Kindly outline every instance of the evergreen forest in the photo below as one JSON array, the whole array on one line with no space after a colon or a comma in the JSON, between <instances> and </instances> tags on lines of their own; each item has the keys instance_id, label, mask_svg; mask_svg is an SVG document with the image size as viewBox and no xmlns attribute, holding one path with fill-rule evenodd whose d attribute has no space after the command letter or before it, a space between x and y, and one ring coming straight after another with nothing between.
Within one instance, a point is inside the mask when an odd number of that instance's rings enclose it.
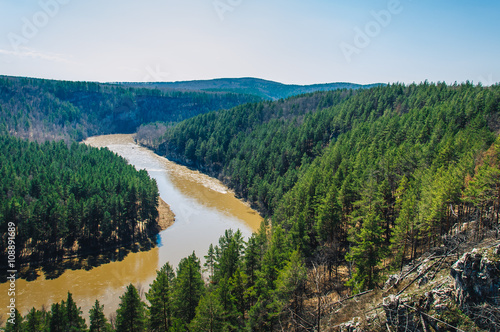
<instances>
[{"instance_id":1,"label":"evergreen forest","mask_svg":"<svg viewBox=\"0 0 500 332\"><path fill-rule=\"evenodd\" d=\"M89 254L137 242L148 245L155 242L155 235L160 231L157 223L158 189L155 181L151 179L145 170L138 171L125 160L107 149L98 149L74 142L69 147L64 141L39 143L11 137L0 137L0 219L2 228L7 230L7 223L14 222L17 228L16 235L16 251L18 264L54 261L76 254ZM3 232L0 250L6 258L8 232ZM2 264L6 264L7 259L2 259Z\"/></svg>"},{"instance_id":2,"label":"evergreen forest","mask_svg":"<svg viewBox=\"0 0 500 332\"><path fill-rule=\"evenodd\" d=\"M157 223L158 189L144 170L138 172L123 159L107 150L91 148L77 143L92 135L135 132L141 124L159 122L163 124L171 124L198 114L222 108L230 108L245 102L261 100L257 96L218 92L200 92L162 91L152 88L135 88L114 84L61 81L16 77L0 76L0 172L2 176L0 183L0 225L6 230L9 222L17 224L16 253L19 264L47 265L74 255L87 255L137 243L148 247L156 241L155 237L159 230ZM8 235L5 231L0 244L1 257L7 256ZM7 259L1 259L0 267L7 265Z\"/></svg>"},{"instance_id":3,"label":"evergreen forest","mask_svg":"<svg viewBox=\"0 0 500 332\"><path fill-rule=\"evenodd\" d=\"M181 260L176 269L166 262L146 293L131 283L125 290L116 313L106 318L98 299L90 312L87 326L70 292L65 301L53 304L50 309L34 308L24 316L17 312L16 326L7 324L8 331L320 331L325 301L334 293L350 296L381 288L390 272L398 271L430 249L453 246L450 235L461 229L471 229L476 236L488 230L499 230L500 194L500 85L485 87L471 83L453 84L423 82L409 85L399 83L359 90L344 89L304 94L274 101L258 101L239 105L227 110L213 110L176 123L157 118L145 120L141 123L162 121L142 127L143 143L170 159L195 168L220 179L266 217L258 232L245 240L239 231L229 230L204 253L193 254ZM108 151L61 143L33 143L11 138L2 138L2 148L1 215L40 222L36 230L26 226L23 231L26 252L51 243L47 250L55 252L71 247L131 240L149 234L154 225L157 188L144 172L136 172ZM476 330L462 312L450 310L441 318L452 322L462 330ZM74 226L79 225L80 241L44 242Z\"/></svg>"},{"instance_id":4,"label":"evergreen forest","mask_svg":"<svg viewBox=\"0 0 500 332\"><path fill-rule=\"evenodd\" d=\"M243 103L261 100L261 98L251 95L217 92L185 92L174 90L162 91L152 88L137 88L127 87L117 84L104 84L92 82L81 82L61 81L16 77L0 76L0 134L7 134L27 139L40 141L51 140L80 141L90 136L118 133L133 133L140 125L159 121L169 123L174 123L205 112L233 107Z\"/></svg>"}]
</instances>

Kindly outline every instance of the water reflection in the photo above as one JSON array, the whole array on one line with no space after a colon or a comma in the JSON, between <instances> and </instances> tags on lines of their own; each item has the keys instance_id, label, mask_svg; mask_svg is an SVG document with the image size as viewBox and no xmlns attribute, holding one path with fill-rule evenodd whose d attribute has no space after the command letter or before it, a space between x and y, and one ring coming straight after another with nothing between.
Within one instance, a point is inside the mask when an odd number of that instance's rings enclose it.
<instances>
[{"instance_id":1,"label":"water reflection","mask_svg":"<svg viewBox=\"0 0 500 332\"><path fill-rule=\"evenodd\" d=\"M156 155L152 152L134 144L131 135L110 135L90 138L85 143L98 147L107 147L125 158L138 169L145 169L157 181L161 197L169 204L176 217L174 225L159 234L158 247L146 252L130 253L123 260L101 265L87 270L67 270L56 279L48 280L41 269L35 272L42 276L33 281L18 279L16 297L17 307L24 316L31 307L41 308L44 304L48 309L50 304L65 299L69 290L87 318L89 310L97 299L104 305L106 316L117 309L119 299L127 285L131 283L142 288L145 292L156 275L156 270L168 261L175 267L181 259L194 251L201 258L205 255L210 243L216 243L227 228L240 229L245 237L258 228L262 218L253 210L239 200L218 181L207 176L178 165ZM0 296L1 313L6 313L8 296ZM7 294L8 284L0 284L0 294Z\"/></svg>"}]
</instances>

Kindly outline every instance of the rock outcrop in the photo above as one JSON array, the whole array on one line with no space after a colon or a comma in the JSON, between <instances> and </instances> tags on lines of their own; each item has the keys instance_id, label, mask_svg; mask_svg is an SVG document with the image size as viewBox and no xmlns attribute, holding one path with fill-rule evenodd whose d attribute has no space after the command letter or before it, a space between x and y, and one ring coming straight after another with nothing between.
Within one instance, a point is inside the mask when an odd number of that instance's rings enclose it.
<instances>
[{"instance_id":1,"label":"rock outcrop","mask_svg":"<svg viewBox=\"0 0 500 332\"><path fill-rule=\"evenodd\" d=\"M383 308L383 312L376 315L362 315L342 324L336 326L330 331L348 332L386 331L386 330L402 332L407 331L421 332L436 331L463 331L472 332L479 331L500 332L500 245L493 247L473 250L464 254L456 261L449 255L440 255L434 258L423 259L418 265L408 266L404 273L389 276L385 284L384 291L388 294L397 292L399 288L403 290L394 295L387 295L379 305ZM374 313L373 309L364 313Z\"/></svg>"},{"instance_id":2,"label":"rock outcrop","mask_svg":"<svg viewBox=\"0 0 500 332\"><path fill-rule=\"evenodd\" d=\"M451 267L451 275L455 281L455 297L460 306L463 307L485 303L485 302L496 306L500 304L500 256L498 256L499 247L493 249L482 251L475 249L470 253L466 253Z\"/></svg>"},{"instance_id":3,"label":"rock outcrop","mask_svg":"<svg viewBox=\"0 0 500 332\"><path fill-rule=\"evenodd\" d=\"M400 297L392 295L384 299L383 306L387 320L388 325L394 327L396 331L410 331L421 332L429 331L431 326L436 331L440 329L441 322L439 318L453 306L451 302L452 292L451 288L444 287L444 288L435 289L422 295L411 298Z\"/></svg>"},{"instance_id":4,"label":"rock outcrop","mask_svg":"<svg viewBox=\"0 0 500 332\"><path fill-rule=\"evenodd\" d=\"M493 331L500 331L500 246L495 248L475 249L471 252L466 253L452 265L449 277L435 281L427 287L425 293L413 290L410 296L403 294L396 296L392 295L385 298L383 305L387 324L397 331L420 331L456 329L460 331L476 331L480 330ZM427 282L427 265L425 260L415 273L419 276L418 289ZM393 283L394 276L389 277L388 286ZM430 288L436 283L440 287Z\"/></svg>"},{"instance_id":5,"label":"rock outcrop","mask_svg":"<svg viewBox=\"0 0 500 332\"><path fill-rule=\"evenodd\" d=\"M480 326L490 331L500 331L500 245L499 247L480 250L474 249L471 253L466 253L451 267L451 274L455 283L454 297L460 308L463 312L469 316Z\"/></svg>"}]
</instances>

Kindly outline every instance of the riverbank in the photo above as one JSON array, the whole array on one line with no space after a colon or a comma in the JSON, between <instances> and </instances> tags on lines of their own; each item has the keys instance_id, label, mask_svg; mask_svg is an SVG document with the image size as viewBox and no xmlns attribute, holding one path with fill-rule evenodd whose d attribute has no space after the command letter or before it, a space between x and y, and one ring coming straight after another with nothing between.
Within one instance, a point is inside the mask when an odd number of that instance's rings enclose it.
<instances>
[{"instance_id":1,"label":"riverbank","mask_svg":"<svg viewBox=\"0 0 500 332\"><path fill-rule=\"evenodd\" d=\"M160 232L165 230L174 224L175 220L175 216L171 209L170 208L169 204L165 202L162 198L159 198L158 213L158 223L160 230Z\"/></svg>"},{"instance_id":2,"label":"riverbank","mask_svg":"<svg viewBox=\"0 0 500 332\"><path fill-rule=\"evenodd\" d=\"M50 304L66 300L68 290L73 294L73 298L82 311L88 323L88 314L97 299L103 307L106 317L115 313L126 287L131 283L146 292L156 276L156 271L168 262L176 267L181 259L195 252L202 262L210 244L216 244L226 229L241 230L244 238L250 237L253 231L257 230L262 220L259 214L246 206L216 179L210 179L205 175L175 164L134 143L131 135L111 135L88 138L85 142L93 146L107 148L123 157L138 169L145 169L150 176L156 180L161 198L158 209L160 234L155 238L155 246L150 249L134 246L93 256L88 259L77 258L66 260L64 264L55 264L52 269L35 269L31 275L16 280L16 304L21 314L26 315L31 308L50 308ZM6 313L8 298L0 298L0 316ZM0 293L7 294L9 284L4 283L0 285Z\"/></svg>"},{"instance_id":3,"label":"riverbank","mask_svg":"<svg viewBox=\"0 0 500 332\"><path fill-rule=\"evenodd\" d=\"M72 249L65 249L61 255L48 260L33 260L26 262L20 260L19 265L21 277L30 280L37 279L30 270L42 267L48 268L49 271L53 265L57 265L66 266L71 260L71 268L76 269L80 268L85 269L92 267L92 264L89 265L88 261L93 261L95 257L100 257L108 255L112 256L122 251L130 251L132 247L141 248L138 250L150 250L155 244L129 243L103 247L95 250L81 251L76 244ZM161 198L159 198L158 207L158 217L157 221L158 227L158 233L167 229L173 225L175 221L175 215L168 204ZM0 274L3 280L7 275ZM56 278L59 274L49 277ZM61 274L64 270L57 272ZM3 267L5 271L7 267Z\"/></svg>"},{"instance_id":4,"label":"riverbank","mask_svg":"<svg viewBox=\"0 0 500 332\"><path fill-rule=\"evenodd\" d=\"M91 146L99 148L108 148L116 144L128 144L126 143L134 144L133 134L116 134L114 135L106 135L90 137L83 141L82 143ZM158 213L159 217L158 222L160 232L165 230L169 227L173 225L175 221L175 216L171 209L169 204L164 201L160 196L159 198Z\"/></svg>"},{"instance_id":5,"label":"riverbank","mask_svg":"<svg viewBox=\"0 0 500 332\"><path fill-rule=\"evenodd\" d=\"M206 181L212 185L216 183L216 187L212 189L221 191L217 187L223 188L221 192L225 193L229 193L234 196L249 208L256 211L263 216L268 216L269 212L254 202L250 201L247 196L239 194L233 189L229 187L230 185L231 179L226 177L222 177L220 171L214 171L214 169L205 167L199 164L193 164L187 161L184 156L172 153L166 154L159 150L157 146L150 144L143 140L138 140L134 134L130 136L135 144L151 151L159 156L164 158L175 165L181 172L185 169L193 178L198 178L195 180L201 183ZM213 181L216 178L216 182Z\"/></svg>"}]
</instances>

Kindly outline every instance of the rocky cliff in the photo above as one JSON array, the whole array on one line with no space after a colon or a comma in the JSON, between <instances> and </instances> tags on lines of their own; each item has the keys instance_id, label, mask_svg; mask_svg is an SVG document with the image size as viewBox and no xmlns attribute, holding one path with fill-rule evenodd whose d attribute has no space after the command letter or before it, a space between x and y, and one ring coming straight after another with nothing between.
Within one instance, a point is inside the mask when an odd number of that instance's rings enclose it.
<instances>
[{"instance_id":1,"label":"rocky cliff","mask_svg":"<svg viewBox=\"0 0 500 332\"><path fill-rule=\"evenodd\" d=\"M466 253L451 267L451 275L454 280L454 298L461 310L478 324L478 326L490 331L500 331L500 246L480 250L474 249L471 253Z\"/></svg>"},{"instance_id":2,"label":"rocky cliff","mask_svg":"<svg viewBox=\"0 0 500 332\"><path fill-rule=\"evenodd\" d=\"M409 266L399 275L390 276L381 295L381 303L374 302L367 306L363 315L354 318L348 322L337 325L328 330L346 332L377 331L419 331L423 332L438 331L500 331L500 245L496 241L494 245L490 245L464 253L457 261L457 255L441 254L422 259L413 266ZM357 301L362 302L358 297Z\"/></svg>"}]
</instances>

